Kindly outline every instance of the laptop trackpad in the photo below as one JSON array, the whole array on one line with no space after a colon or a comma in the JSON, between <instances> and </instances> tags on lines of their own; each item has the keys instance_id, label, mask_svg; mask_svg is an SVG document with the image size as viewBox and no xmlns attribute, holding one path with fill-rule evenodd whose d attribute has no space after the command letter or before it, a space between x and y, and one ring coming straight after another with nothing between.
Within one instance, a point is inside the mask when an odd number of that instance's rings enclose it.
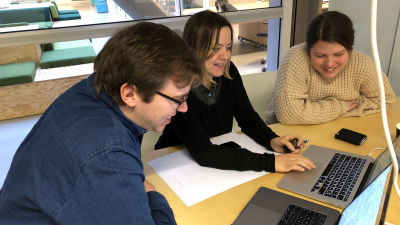
<instances>
[{"instance_id":1,"label":"laptop trackpad","mask_svg":"<svg viewBox=\"0 0 400 225\"><path fill-rule=\"evenodd\" d=\"M282 216L280 213L258 206L254 204L249 204L246 208L240 215L235 222L234 225L241 225L239 224L248 225L257 225L274 224L278 224Z\"/></svg>"}]
</instances>

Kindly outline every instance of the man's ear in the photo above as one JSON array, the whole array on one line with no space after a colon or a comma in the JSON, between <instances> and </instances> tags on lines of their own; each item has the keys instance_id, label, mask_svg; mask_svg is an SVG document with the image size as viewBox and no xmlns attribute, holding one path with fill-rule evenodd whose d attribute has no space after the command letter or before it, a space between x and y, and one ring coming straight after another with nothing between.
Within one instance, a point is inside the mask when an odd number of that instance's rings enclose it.
<instances>
[{"instance_id":1,"label":"man's ear","mask_svg":"<svg viewBox=\"0 0 400 225\"><path fill-rule=\"evenodd\" d=\"M137 102L139 97L137 93L137 89L135 85L129 85L128 83L124 83L121 87L120 89L120 93L122 101L128 106L130 107L134 107L135 106Z\"/></svg>"}]
</instances>

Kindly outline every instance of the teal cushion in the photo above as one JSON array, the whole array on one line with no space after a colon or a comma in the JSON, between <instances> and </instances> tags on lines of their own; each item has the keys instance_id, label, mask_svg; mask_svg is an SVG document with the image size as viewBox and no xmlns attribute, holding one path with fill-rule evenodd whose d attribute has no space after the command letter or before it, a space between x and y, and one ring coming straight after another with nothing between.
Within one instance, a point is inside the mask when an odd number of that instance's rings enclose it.
<instances>
[{"instance_id":1,"label":"teal cushion","mask_svg":"<svg viewBox=\"0 0 400 225\"><path fill-rule=\"evenodd\" d=\"M57 42L53 43L53 50L67 49L70 48L84 47L89 46L91 47L92 45L91 41L89 39L85 39L83 40L65 41L61 42Z\"/></svg>"},{"instance_id":2,"label":"teal cushion","mask_svg":"<svg viewBox=\"0 0 400 225\"><path fill-rule=\"evenodd\" d=\"M77 10L72 10L74 9L70 10L59 10L58 13L59 15L68 14L77 14L75 13L79 14L79 11Z\"/></svg>"},{"instance_id":3,"label":"teal cushion","mask_svg":"<svg viewBox=\"0 0 400 225\"><path fill-rule=\"evenodd\" d=\"M0 86L7 85L24 83L33 81L36 74L36 63L34 62L23 62L19 63L5 64L0 65Z\"/></svg>"},{"instance_id":4,"label":"teal cushion","mask_svg":"<svg viewBox=\"0 0 400 225\"><path fill-rule=\"evenodd\" d=\"M94 62L96 55L92 46L86 46L82 47L65 49L62 49L50 51L43 51L40 61L40 67L44 69L47 68L66 66L81 64Z\"/></svg>"},{"instance_id":5,"label":"teal cushion","mask_svg":"<svg viewBox=\"0 0 400 225\"><path fill-rule=\"evenodd\" d=\"M50 21L47 21L43 22L33 22L29 24L37 24L39 29L44 29L53 27L52 26L52 22Z\"/></svg>"},{"instance_id":6,"label":"teal cushion","mask_svg":"<svg viewBox=\"0 0 400 225\"><path fill-rule=\"evenodd\" d=\"M83 39L85 40L80 40L68 41L51 43L41 44L42 51L58 50L63 49L74 48L88 46L92 46L92 42L88 39Z\"/></svg>"},{"instance_id":7,"label":"teal cushion","mask_svg":"<svg viewBox=\"0 0 400 225\"><path fill-rule=\"evenodd\" d=\"M36 22L40 22L51 21L49 7L38 7L34 8L29 8L7 9L1 9L0 12L0 23L2 24L11 23L28 22L26 23Z\"/></svg>"},{"instance_id":8,"label":"teal cushion","mask_svg":"<svg viewBox=\"0 0 400 225\"><path fill-rule=\"evenodd\" d=\"M70 14L59 14L57 18L56 19L53 15L53 20L55 21L70 20L77 19L81 19L81 17L79 13L74 13Z\"/></svg>"}]
</instances>

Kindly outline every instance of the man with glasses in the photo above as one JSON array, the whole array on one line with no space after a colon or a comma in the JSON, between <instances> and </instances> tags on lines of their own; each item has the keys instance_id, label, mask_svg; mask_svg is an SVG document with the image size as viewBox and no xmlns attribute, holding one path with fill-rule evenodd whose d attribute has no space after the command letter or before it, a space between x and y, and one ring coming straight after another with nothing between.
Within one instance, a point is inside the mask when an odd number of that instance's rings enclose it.
<instances>
[{"instance_id":1,"label":"man with glasses","mask_svg":"<svg viewBox=\"0 0 400 225\"><path fill-rule=\"evenodd\" d=\"M191 86L199 83L201 70L193 53L186 45L180 37L165 26L147 22L142 22L120 31L110 39L96 58L94 65L95 73L72 87L63 94L48 108L17 150L0 194L0 224L12 225L17 224L72 224L76 225L127 224L176 224L173 214L165 198L145 179L141 157L141 140L146 130L161 132L177 112L187 112L186 100Z\"/></svg>"},{"instance_id":2,"label":"man with glasses","mask_svg":"<svg viewBox=\"0 0 400 225\"><path fill-rule=\"evenodd\" d=\"M176 98L176 99L169 96L161 93L157 91L156 94L157 94L169 100L178 104L177 107L177 112L179 108L185 101L186 103L186 101L188 97L188 95L182 96L184 97Z\"/></svg>"}]
</instances>

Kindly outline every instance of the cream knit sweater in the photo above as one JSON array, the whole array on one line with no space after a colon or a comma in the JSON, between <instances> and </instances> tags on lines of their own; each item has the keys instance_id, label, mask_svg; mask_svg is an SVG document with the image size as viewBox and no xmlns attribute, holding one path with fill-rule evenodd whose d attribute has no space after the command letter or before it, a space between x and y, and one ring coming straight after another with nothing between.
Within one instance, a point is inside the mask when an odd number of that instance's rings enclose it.
<instances>
[{"instance_id":1,"label":"cream knit sweater","mask_svg":"<svg viewBox=\"0 0 400 225\"><path fill-rule=\"evenodd\" d=\"M362 116L380 111L380 103L378 81L376 77L375 65L370 57L358 51L354 50L350 53L348 64L332 79L327 79L322 76L312 67L305 42L291 48L284 58L278 71L275 83L272 103L270 105L267 110L266 119L267 124L279 122L283 124L298 125L325 123L334 120L339 117ZM387 104L395 102L395 95L389 82L386 75L382 72L385 89L386 100ZM344 109L344 101L357 99L360 105L347 113Z\"/></svg>"}]
</instances>

